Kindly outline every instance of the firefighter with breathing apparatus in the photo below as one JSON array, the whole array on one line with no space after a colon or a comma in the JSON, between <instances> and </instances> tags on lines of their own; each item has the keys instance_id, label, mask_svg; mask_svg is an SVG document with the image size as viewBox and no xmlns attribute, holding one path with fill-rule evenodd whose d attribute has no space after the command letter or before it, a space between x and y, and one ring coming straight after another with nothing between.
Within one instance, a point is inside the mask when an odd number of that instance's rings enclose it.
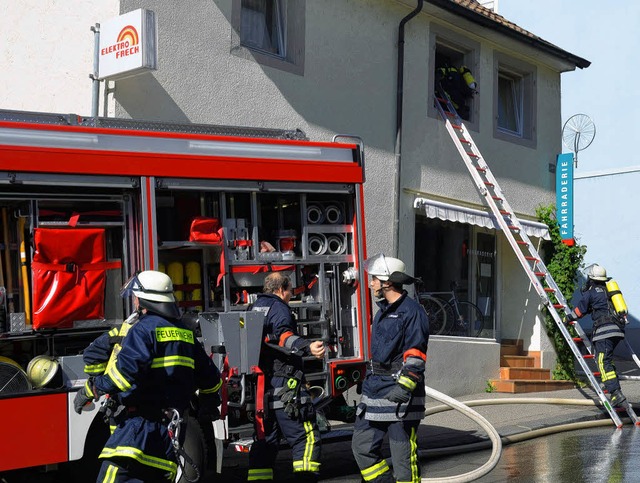
<instances>
[{"instance_id":1,"label":"firefighter with breathing apparatus","mask_svg":"<svg viewBox=\"0 0 640 483\"><path fill-rule=\"evenodd\" d=\"M408 295L402 286L415 283L416 279L405 273L405 265L401 260L380 254L366 260L364 268L371 278L370 285L379 308L374 318L371 330L371 359L362 388L362 398L357 410L352 445L352 449L363 478L367 483L420 482L420 469L418 464L416 432L425 411L425 386L424 377L429 331L428 317L422 306ZM381 452L384 437L388 432L394 476Z\"/></svg>"},{"instance_id":2,"label":"firefighter with breathing apparatus","mask_svg":"<svg viewBox=\"0 0 640 483\"><path fill-rule=\"evenodd\" d=\"M108 413L112 426L112 434L98 457L103 460L97 482L158 481L173 481L176 477L178 461L193 463L182 448L179 434L187 410L198 389L199 419L207 417L211 420L219 418L218 406L220 402L218 392L222 383L220 373L195 336L193 331L180 321L180 312L175 302L172 280L164 273L150 270L138 273L125 283L121 291L122 297L133 296L135 311L120 328L111 330L98 338L83 352L85 371L91 376L75 396L74 408L79 415L83 408L104 395L108 395ZM196 475L203 470L195 468Z\"/></svg>"},{"instance_id":3,"label":"firefighter with breathing apparatus","mask_svg":"<svg viewBox=\"0 0 640 483\"><path fill-rule=\"evenodd\" d=\"M603 386L610 395L612 405L618 406L625 402L626 398L622 392L613 361L613 353L618 343L624 339L627 309L623 298L615 282L608 277L605 268L596 263L587 268L587 283L583 290L582 295L576 306L567 316L567 321L575 322L586 314L590 314L593 321L593 332L591 338L595 348L595 355Z\"/></svg>"}]
</instances>

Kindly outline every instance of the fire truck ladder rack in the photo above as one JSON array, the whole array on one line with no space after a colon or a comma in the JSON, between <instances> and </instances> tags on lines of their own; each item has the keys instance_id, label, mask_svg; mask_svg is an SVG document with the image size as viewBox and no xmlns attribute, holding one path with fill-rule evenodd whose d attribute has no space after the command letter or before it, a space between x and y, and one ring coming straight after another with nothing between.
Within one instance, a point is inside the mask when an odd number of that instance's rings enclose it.
<instances>
[{"instance_id":1,"label":"fire truck ladder rack","mask_svg":"<svg viewBox=\"0 0 640 483\"><path fill-rule=\"evenodd\" d=\"M446 93L435 93L435 105L445 122L446 127L473 179L479 192L493 213L498 224L504 233L515 254L544 305L551 315L595 392L617 428L621 428L623 423L595 377L601 375L591 370L585 359L594 359L592 344L578 323L572 324L578 336L572 337L563 320L570 311L567 302L534 246L531 242L516 215L505 198L503 193L479 150ZM625 409L628 415L636 425L640 425L640 421L629 404ZM583 344L587 354L582 354L577 343Z\"/></svg>"}]
</instances>

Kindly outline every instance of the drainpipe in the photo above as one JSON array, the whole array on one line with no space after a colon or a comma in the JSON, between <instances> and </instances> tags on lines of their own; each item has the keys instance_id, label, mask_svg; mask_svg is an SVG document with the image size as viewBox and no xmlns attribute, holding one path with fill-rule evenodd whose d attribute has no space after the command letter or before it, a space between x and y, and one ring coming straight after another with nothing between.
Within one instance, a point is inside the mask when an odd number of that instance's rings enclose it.
<instances>
[{"instance_id":1,"label":"drainpipe","mask_svg":"<svg viewBox=\"0 0 640 483\"><path fill-rule=\"evenodd\" d=\"M401 144L403 109L403 87L404 65L404 31L405 25L421 11L423 7L423 0L418 0L417 7L400 21L398 33L398 54L397 77L396 125L395 155L396 167L395 185L396 203L396 210L394 218L393 250L396 257L398 256L399 248L399 236L400 228L399 226L400 212L401 156Z\"/></svg>"}]
</instances>

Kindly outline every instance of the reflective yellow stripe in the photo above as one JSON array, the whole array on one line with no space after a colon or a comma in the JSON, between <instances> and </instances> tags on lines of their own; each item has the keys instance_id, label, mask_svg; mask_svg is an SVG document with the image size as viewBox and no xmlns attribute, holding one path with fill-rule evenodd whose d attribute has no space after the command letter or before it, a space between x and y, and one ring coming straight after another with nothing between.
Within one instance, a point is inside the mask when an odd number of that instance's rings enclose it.
<instances>
[{"instance_id":1,"label":"reflective yellow stripe","mask_svg":"<svg viewBox=\"0 0 640 483\"><path fill-rule=\"evenodd\" d=\"M87 365L85 365L84 370L84 372L88 374L93 375L103 374L107 366L107 365L106 361L102 363Z\"/></svg>"},{"instance_id":2,"label":"reflective yellow stripe","mask_svg":"<svg viewBox=\"0 0 640 483\"><path fill-rule=\"evenodd\" d=\"M616 373L617 372L613 371L606 372L604 365L604 352L603 354L602 352L598 354L598 367L599 369L601 374L601 378L602 382L618 378L617 377Z\"/></svg>"},{"instance_id":3,"label":"reflective yellow stripe","mask_svg":"<svg viewBox=\"0 0 640 483\"><path fill-rule=\"evenodd\" d=\"M372 466L361 471L361 475L365 481L371 481L377 478L389 470L389 466L384 458L382 461Z\"/></svg>"},{"instance_id":4,"label":"reflective yellow stripe","mask_svg":"<svg viewBox=\"0 0 640 483\"><path fill-rule=\"evenodd\" d=\"M269 480L273 480L273 470L270 468L263 469L249 469L248 474L247 481Z\"/></svg>"},{"instance_id":5,"label":"reflective yellow stripe","mask_svg":"<svg viewBox=\"0 0 640 483\"><path fill-rule=\"evenodd\" d=\"M407 388L411 391L413 391L416 387L416 382L405 376L401 375L400 376L397 381L399 384Z\"/></svg>"},{"instance_id":6,"label":"reflective yellow stripe","mask_svg":"<svg viewBox=\"0 0 640 483\"><path fill-rule=\"evenodd\" d=\"M131 458L142 464L172 473L171 474L171 480L173 480L177 471L177 464L172 461L148 455L142 452L140 449L126 446L119 446L115 448L104 448L98 458L103 458L122 457Z\"/></svg>"},{"instance_id":7,"label":"reflective yellow stripe","mask_svg":"<svg viewBox=\"0 0 640 483\"><path fill-rule=\"evenodd\" d=\"M131 388L131 385L118 370L115 364L108 370L107 375L113 382L122 392L126 391Z\"/></svg>"},{"instance_id":8,"label":"reflective yellow stripe","mask_svg":"<svg viewBox=\"0 0 640 483\"><path fill-rule=\"evenodd\" d=\"M110 425L109 427L111 435L112 434L116 431L117 425Z\"/></svg>"},{"instance_id":9,"label":"reflective yellow stripe","mask_svg":"<svg viewBox=\"0 0 640 483\"><path fill-rule=\"evenodd\" d=\"M223 380L221 379L217 385L212 388L206 389L199 389L199 392L202 394L208 394L217 392L220 388L221 388Z\"/></svg>"},{"instance_id":10,"label":"reflective yellow stripe","mask_svg":"<svg viewBox=\"0 0 640 483\"><path fill-rule=\"evenodd\" d=\"M111 464L110 463L105 473L105 476L101 483L113 483L116 479L117 473L119 468L118 467Z\"/></svg>"},{"instance_id":11,"label":"reflective yellow stripe","mask_svg":"<svg viewBox=\"0 0 640 483\"><path fill-rule=\"evenodd\" d=\"M175 366L185 366L191 368L195 368L195 363L193 358L186 357L182 356L168 356L164 357L152 359L151 368L157 368Z\"/></svg>"},{"instance_id":12,"label":"reflective yellow stripe","mask_svg":"<svg viewBox=\"0 0 640 483\"><path fill-rule=\"evenodd\" d=\"M416 429L412 428L410 440L410 463L412 478L412 483L420 483L421 481L419 474L418 458L417 449L417 438Z\"/></svg>"},{"instance_id":13,"label":"reflective yellow stripe","mask_svg":"<svg viewBox=\"0 0 640 483\"><path fill-rule=\"evenodd\" d=\"M171 342L173 341L184 342L192 344L194 343L194 335L192 331L187 329L183 329L170 327L163 328L155 328L156 340L159 342Z\"/></svg>"}]
</instances>

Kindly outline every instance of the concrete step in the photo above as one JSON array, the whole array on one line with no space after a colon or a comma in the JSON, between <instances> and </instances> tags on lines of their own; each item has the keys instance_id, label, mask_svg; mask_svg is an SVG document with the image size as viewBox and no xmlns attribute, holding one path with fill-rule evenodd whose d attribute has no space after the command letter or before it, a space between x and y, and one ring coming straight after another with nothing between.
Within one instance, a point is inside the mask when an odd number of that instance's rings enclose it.
<instances>
[{"instance_id":1,"label":"concrete step","mask_svg":"<svg viewBox=\"0 0 640 483\"><path fill-rule=\"evenodd\" d=\"M528 367L532 368L535 367L536 358L531 356L517 355L505 355L500 357L500 367Z\"/></svg>"},{"instance_id":2,"label":"concrete step","mask_svg":"<svg viewBox=\"0 0 640 483\"><path fill-rule=\"evenodd\" d=\"M551 373L549 369L530 367L500 367L500 380L551 380Z\"/></svg>"},{"instance_id":3,"label":"concrete step","mask_svg":"<svg viewBox=\"0 0 640 483\"><path fill-rule=\"evenodd\" d=\"M515 379L506 380L495 379L490 381L495 388L495 392L506 393L521 393L542 392L569 389L575 388L575 384L571 381L543 380Z\"/></svg>"}]
</instances>

